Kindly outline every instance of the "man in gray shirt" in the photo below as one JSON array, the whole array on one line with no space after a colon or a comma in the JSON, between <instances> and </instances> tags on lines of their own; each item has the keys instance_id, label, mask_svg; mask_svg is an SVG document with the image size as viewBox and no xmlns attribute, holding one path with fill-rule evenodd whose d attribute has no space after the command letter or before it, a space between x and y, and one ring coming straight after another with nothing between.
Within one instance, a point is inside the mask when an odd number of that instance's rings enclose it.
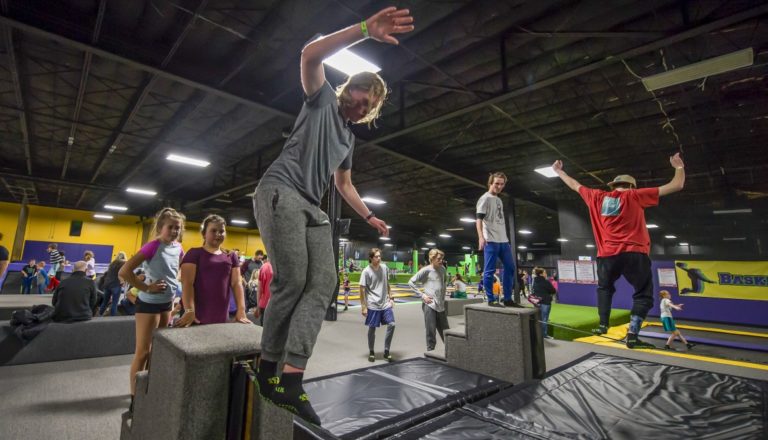
<instances>
[{"instance_id":1,"label":"man in gray shirt","mask_svg":"<svg viewBox=\"0 0 768 440\"><path fill-rule=\"evenodd\" d=\"M395 326L393 307L394 302L388 282L388 268L381 261L381 250L373 247L369 253L369 265L362 272L359 283L362 313L366 317L365 325L369 327L368 331L369 361L373 362L375 358L374 346L375 338L375 331L382 323L387 325L384 349L384 359L391 363L393 359L390 353L390 348Z\"/></svg>"},{"instance_id":2,"label":"man in gray shirt","mask_svg":"<svg viewBox=\"0 0 768 440\"><path fill-rule=\"evenodd\" d=\"M335 91L325 78L323 60L332 54L365 38L397 45L396 35L414 30L413 19L407 10L389 6L366 20L310 42L301 51L300 74L305 100L291 133L281 153L264 174L254 194L254 213L265 247L274 267L275 276L271 285L272 296L265 312L261 345L262 350L256 378L260 395L312 423L320 425L321 421L312 407L302 385L304 371L335 289L338 275L334 263L330 220L318 205L332 178L339 193L352 209L383 236L388 235L386 223L375 216L361 199L351 180L351 172L354 137L349 125L353 123L372 123L378 116L386 95L386 84L376 73L364 72L353 75ZM277 370L278 364L282 364L282 375Z\"/></svg>"},{"instance_id":3,"label":"man in gray shirt","mask_svg":"<svg viewBox=\"0 0 768 440\"><path fill-rule=\"evenodd\" d=\"M438 249L431 249L428 255L430 263L421 269L409 280L408 284L416 293L420 294L423 302L422 306L425 322L427 351L435 350L436 340L435 332L438 332L444 342L444 330L450 329L445 311L445 300L447 288L446 270L443 265L444 253ZM422 290L420 290L417 284L421 284Z\"/></svg>"},{"instance_id":4,"label":"man in gray shirt","mask_svg":"<svg viewBox=\"0 0 768 440\"><path fill-rule=\"evenodd\" d=\"M502 285L504 298L503 305L508 306L518 306L512 299L512 293L516 271L510 243L507 234L502 201L498 196L503 190L507 180L506 174L499 172L494 172L489 176L488 185L488 191L481 196L477 203L476 210L476 227L478 235L478 250L482 250L484 254L483 287L486 293L489 305L496 307L500 306L493 292L493 285L497 259L501 259L503 267Z\"/></svg>"}]
</instances>

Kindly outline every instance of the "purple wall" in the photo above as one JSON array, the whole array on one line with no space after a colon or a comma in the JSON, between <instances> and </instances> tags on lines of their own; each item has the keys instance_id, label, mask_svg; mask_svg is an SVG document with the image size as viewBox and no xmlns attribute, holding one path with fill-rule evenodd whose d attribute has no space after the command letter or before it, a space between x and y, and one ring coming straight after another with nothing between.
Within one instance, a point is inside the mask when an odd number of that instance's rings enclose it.
<instances>
[{"instance_id":1,"label":"purple wall","mask_svg":"<svg viewBox=\"0 0 768 440\"><path fill-rule=\"evenodd\" d=\"M768 326L768 301L742 300L686 296L682 297L678 295L678 290L674 287L663 287L671 293L672 300L675 304L684 303L684 311L674 311L673 315L678 319L696 320L760 326ZM596 284L581 284L560 282L558 288L558 301L565 304L596 306ZM616 290L613 301L613 308L631 309L633 289L622 276L616 284ZM661 289L658 284L658 268L669 268L674 269L674 261L652 261L654 292L654 306L648 315L658 317L659 313L657 293Z\"/></svg>"},{"instance_id":2,"label":"purple wall","mask_svg":"<svg viewBox=\"0 0 768 440\"><path fill-rule=\"evenodd\" d=\"M113 246L109 245L82 244L74 243L57 243L59 251L64 251L66 259L73 263L83 258L83 254L87 250L93 251L95 260L97 264L109 264L112 260L112 256ZM49 256L46 250L50 242L44 241L25 240L22 261L26 262L32 259L49 262Z\"/></svg>"}]
</instances>

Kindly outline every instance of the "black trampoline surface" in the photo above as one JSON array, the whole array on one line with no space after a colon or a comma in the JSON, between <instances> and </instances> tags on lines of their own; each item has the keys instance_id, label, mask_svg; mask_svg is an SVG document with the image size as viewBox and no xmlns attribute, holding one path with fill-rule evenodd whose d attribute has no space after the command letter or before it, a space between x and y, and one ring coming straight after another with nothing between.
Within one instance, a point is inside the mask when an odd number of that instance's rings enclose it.
<instances>
[{"instance_id":1,"label":"black trampoline surface","mask_svg":"<svg viewBox=\"0 0 768 440\"><path fill-rule=\"evenodd\" d=\"M313 407L322 421L322 429L314 428L315 438L353 438L357 439L380 438L394 434L466 403L476 401L510 386L508 383L479 374L452 367L444 363L423 358L417 358L310 380L304 384L305 391L309 394Z\"/></svg>"},{"instance_id":2,"label":"black trampoline surface","mask_svg":"<svg viewBox=\"0 0 768 440\"><path fill-rule=\"evenodd\" d=\"M633 439L639 438L668 439L765 439L768 435L768 405L768 382L686 368L599 354L592 354L542 380L507 389L474 404L469 404L392 437L402 439Z\"/></svg>"}]
</instances>

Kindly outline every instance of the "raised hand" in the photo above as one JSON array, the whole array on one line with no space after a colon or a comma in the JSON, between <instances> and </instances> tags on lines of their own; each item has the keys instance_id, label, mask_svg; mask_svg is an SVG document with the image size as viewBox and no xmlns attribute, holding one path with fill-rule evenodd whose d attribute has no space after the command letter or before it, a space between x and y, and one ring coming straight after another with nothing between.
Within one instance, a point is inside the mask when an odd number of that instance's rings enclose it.
<instances>
[{"instance_id":1,"label":"raised hand","mask_svg":"<svg viewBox=\"0 0 768 440\"><path fill-rule=\"evenodd\" d=\"M561 160L557 160L553 163L552 167L553 169L556 173L562 170L563 168L563 164Z\"/></svg>"},{"instance_id":2,"label":"raised hand","mask_svg":"<svg viewBox=\"0 0 768 440\"><path fill-rule=\"evenodd\" d=\"M681 157L679 152L672 156L671 156L669 160L671 165L676 169L684 167L684 163Z\"/></svg>"},{"instance_id":3,"label":"raised hand","mask_svg":"<svg viewBox=\"0 0 768 440\"><path fill-rule=\"evenodd\" d=\"M398 9L394 6L383 9L366 20L369 36L374 40L398 46L399 42L392 34L400 34L409 32L414 30L413 19L408 9Z\"/></svg>"}]
</instances>

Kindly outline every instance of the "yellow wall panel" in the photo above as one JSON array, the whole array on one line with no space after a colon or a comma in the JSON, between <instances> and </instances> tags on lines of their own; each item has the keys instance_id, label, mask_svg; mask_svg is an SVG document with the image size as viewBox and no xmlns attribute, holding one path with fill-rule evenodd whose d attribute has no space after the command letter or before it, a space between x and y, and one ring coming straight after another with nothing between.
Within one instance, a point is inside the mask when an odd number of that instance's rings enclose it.
<instances>
[{"instance_id":1,"label":"yellow wall panel","mask_svg":"<svg viewBox=\"0 0 768 440\"><path fill-rule=\"evenodd\" d=\"M12 203L0 202L0 231L3 235L3 237L0 241L0 245L4 246L10 251L12 250L17 227L17 223L21 205Z\"/></svg>"}]
</instances>

